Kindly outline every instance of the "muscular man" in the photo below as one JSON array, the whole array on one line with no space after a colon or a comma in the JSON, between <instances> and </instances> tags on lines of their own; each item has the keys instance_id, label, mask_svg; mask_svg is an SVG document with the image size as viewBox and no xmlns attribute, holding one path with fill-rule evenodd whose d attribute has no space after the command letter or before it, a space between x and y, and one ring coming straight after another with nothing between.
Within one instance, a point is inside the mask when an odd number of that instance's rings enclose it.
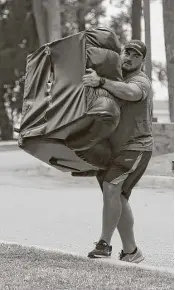
<instances>
[{"instance_id":1,"label":"muscular man","mask_svg":"<svg viewBox=\"0 0 175 290\"><path fill-rule=\"evenodd\" d=\"M121 251L119 259L123 261L137 263L141 262L144 258L141 251L137 246L135 239L133 230L134 220L131 208L128 201L132 190L145 171L151 157L153 144L152 129L152 90L150 81L142 70L147 50L145 44L138 40L131 40L122 51L121 55L123 78L123 82L118 82L107 79L103 79L98 76L94 70L90 69L88 74L83 76L83 80L84 86L96 87L100 85L116 97L125 101L121 113L121 119L118 127L111 137L110 141L113 149L114 157L107 171L100 170L97 175L97 178L103 193L103 202L102 231L99 240L96 244L96 248L87 255L91 258L111 256L112 250L112 246L110 245L111 239L116 227L122 240L123 249Z\"/></svg>"}]
</instances>

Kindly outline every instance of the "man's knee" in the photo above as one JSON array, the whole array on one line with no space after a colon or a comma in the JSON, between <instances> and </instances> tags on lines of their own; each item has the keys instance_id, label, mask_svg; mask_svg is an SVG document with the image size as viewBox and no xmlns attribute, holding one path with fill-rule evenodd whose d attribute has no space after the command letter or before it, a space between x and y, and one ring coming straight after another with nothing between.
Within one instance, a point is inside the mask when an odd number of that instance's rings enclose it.
<instances>
[{"instance_id":1,"label":"man's knee","mask_svg":"<svg viewBox=\"0 0 175 290\"><path fill-rule=\"evenodd\" d=\"M103 191L106 192L116 192L117 190L117 186L109 182L104 181L103 184Z\"/></svg>"},{"instance_id":2,"label":"man's knee","mask_svg":"<svg viewBox=\"0 0 175 290\"><path fill-rule=\"evenodd\" d=\"M121 186L116 185L108 182L103 182L103 190L104 200L107 200L111 202L111 203L116 200L116 201L120 200L121 194Z\"/></svg>"}]
</instances>

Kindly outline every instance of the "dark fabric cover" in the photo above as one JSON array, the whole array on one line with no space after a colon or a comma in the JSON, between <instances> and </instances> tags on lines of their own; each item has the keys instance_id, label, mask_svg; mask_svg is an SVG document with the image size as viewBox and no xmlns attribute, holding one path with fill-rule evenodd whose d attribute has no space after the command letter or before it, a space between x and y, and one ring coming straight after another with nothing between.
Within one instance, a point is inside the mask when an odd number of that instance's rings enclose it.
<instances>
[{"instance_id":1,"label":"dark fabric cover","mask_svg":"<svg viewBox=\"0 0 175 290\"><path fill-rule=\"evenodd\" d=\"M121 73L119 57L120 45L116 36L110 30L102 29L88 30L66 38L45 45L27 57L26 76L21 124L19 138L19 146L30 154L43 161L63 171L83 171L101 168L105 168L107 162L99 161L93 162L94 153L89 155L90 150L98 143L108 137L116 128L118 124L120 116L120 109L121 103L103 89L84 88L82 82L82 77L85 73L86 69L90 67L95 68L100 75L117 80L121 80ZM105 149L106 143L102 147L101 152L108 152L105 158L110 158L110 148ZM80 158L81 152L86 156L86 149L89 157ZM75 151L80 153L79 157Z\"/></svg>"}]
</instances>

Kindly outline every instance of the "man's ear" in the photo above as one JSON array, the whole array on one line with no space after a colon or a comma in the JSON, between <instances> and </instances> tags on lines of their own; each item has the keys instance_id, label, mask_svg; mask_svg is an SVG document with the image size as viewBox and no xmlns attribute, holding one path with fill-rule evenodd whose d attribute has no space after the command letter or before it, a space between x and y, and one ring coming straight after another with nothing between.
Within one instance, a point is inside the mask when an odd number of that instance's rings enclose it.
<instances>
[{"instance_id":1,"label":"man's ear","mask_svg":"<svg viewBox=\"0 0 175 290\"><path fill-rule=\"evenodd\" d=\"M141 71L145 71L145 59L142 60Z\"/></svg>"}]
</instances>

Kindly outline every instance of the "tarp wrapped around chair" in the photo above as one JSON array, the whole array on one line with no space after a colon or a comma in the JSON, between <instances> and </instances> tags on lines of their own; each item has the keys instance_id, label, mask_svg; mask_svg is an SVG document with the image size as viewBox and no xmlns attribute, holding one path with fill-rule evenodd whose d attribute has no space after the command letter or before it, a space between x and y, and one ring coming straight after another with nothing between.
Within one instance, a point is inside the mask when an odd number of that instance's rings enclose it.
<instances>
[{"instance_id":1,"label":"tarp wrapped around chair","mask_svg":"<svg viewBox=\"0 0 175 290\"><path fill-rule=\"evenodd\" d=\"M94 68L100 76L119 81L121 81L120 46L117 36L110 29L102 28L87 30L65 38L46 44L27 57L26 74L23 103L21 123L18 142L20 148L46 163L54 167L63 171L79 172L80 171L95 170L106 167L111 157L111 151L108 139L110 135L116 128L120 119L120 111L121 101L111 95L105 90L101 88L85 88L82 83L82 78L85 73L87 68Z\"/></svg>"}]
</instances>

